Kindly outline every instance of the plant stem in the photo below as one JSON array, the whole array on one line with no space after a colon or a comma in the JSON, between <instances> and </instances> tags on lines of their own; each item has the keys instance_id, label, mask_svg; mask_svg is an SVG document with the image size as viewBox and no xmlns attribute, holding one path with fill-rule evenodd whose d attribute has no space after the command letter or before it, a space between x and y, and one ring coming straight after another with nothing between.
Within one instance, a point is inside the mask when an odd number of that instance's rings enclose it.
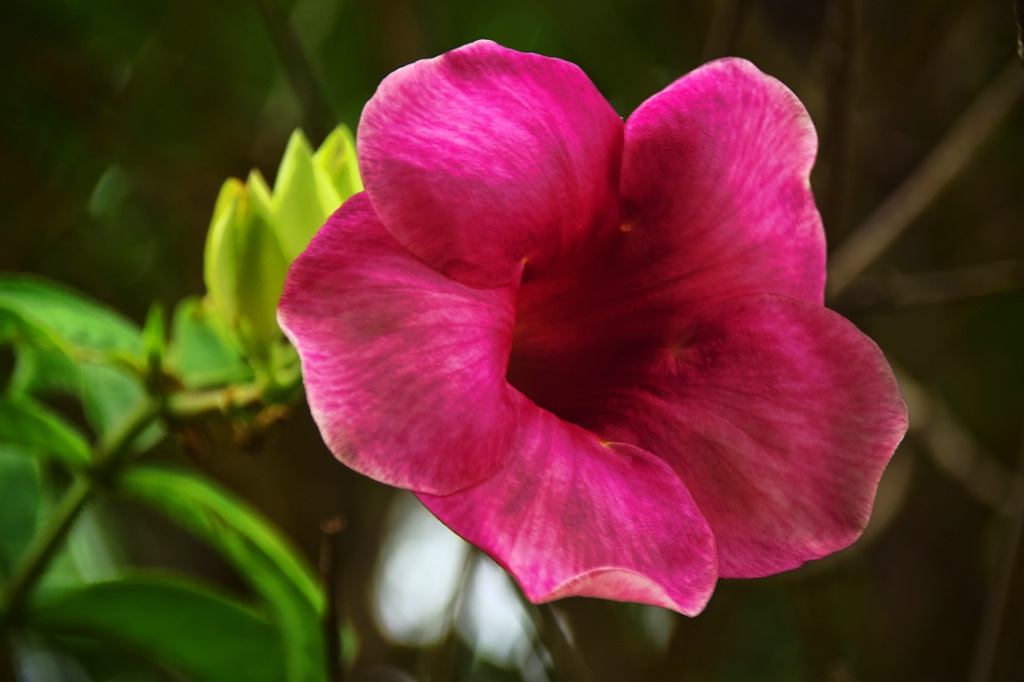
<instances>
[{"instance_id":1,"label":"plant stem","mask_svg":"<svg viewBox=\"0 0 1024 682\"><path fill-rule=\"evenodd\" d=\"M302 386L302 378L299 366L295 364L274 371L271 377L267 380L203 390L185 390L173 392L164 397L164 412L170 419L185 419L210 414L225 413L234 409L246 407L262 401L271 404L277 404L283 395L288 395Z\"/></svg>"},{"instance_id":2,"label":"plant stem","mask_svg":"<svg viewBox=\"0 0 1024 682\"><path fill-rule=\"evenodd\" d=\"M170 394L166 399L165 409L169 417L176 418L188 418L210 413L223 413L235 408L243 407L260 401L263 395L263 385L256 383L251 383L217 389L198 391L183 391Z\"/></svg>"},{"instance_id":3,"label":"plant stem","mask_svg":"<svg viewBox=\"0 0 1024 682\"><path fill-rule=\"evenodd\" d=\"M160 411L155 403L147 402L134 412L106 438L101 439L95 450L95 465L92 471L85 474L76 474L70 486L60 499L47 525L33 540L4 589L0 606L0 621L7 621L15 619L30 593L45 571L69 530L83 509L102 485L105 478L118 468L138 435L154 421Z\"/></svg>"},{"instance_id":4,"label":"plant stem","mask_svg":"<svg viewBox=\"0 0 1024 682\"><path fill-rule=\"evenodd\" d=\"M113 430L97 444L94 456L96 464L93 469L93 474L106 473L118 468L125 458L130 452L130 448L138 436L158 418L161 412L161 405L154 401L149 400L139 406Z\"/></svg>"}]
</instances>

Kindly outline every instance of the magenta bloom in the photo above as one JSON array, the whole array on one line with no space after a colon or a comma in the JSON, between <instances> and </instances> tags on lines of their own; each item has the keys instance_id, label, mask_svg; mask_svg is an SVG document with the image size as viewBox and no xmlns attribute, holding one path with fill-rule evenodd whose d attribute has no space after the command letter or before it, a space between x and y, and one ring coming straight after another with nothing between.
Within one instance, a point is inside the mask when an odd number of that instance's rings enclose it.
<instances>
[{"instance_id":1,"label":"magenta bloom","mask_svg":"<svg viewBox=\"0 0 1024 682\"><path fill-rule=\"evenodd\" d=\"M756 577L790 569L853 543L867 522L879 477L907 427L906 408L882 352L849 322L823 307L825 240L808 182L817 140L806 110L789 90L742 59L717 60L685 76L641 105L624 123L576 65L479 42L400 69L385 79L363 112L358 132L360 167L366 188L337 211L293 265L280 306L279 321L302 357L308 400L326 443L341 461L374 479L413 491L444 523L504 565L534 602L579 594L653 604L693 615L703 610L718 577Z\"/></svg>"}]
</instances>

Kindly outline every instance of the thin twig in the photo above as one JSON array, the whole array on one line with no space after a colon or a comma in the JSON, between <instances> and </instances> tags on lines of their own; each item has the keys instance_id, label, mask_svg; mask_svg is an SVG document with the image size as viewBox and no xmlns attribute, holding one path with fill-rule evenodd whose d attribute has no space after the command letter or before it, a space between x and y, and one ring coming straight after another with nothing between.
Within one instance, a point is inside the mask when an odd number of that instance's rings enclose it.
<instances>
[{"instance_id":1,"label":"thin twig","mask_svg":"<svg viewBox=\"0 0 1024 682\"><path fill-rule=\"evenodd\" d=\"M1022 565L1021 545L1024 540L1024 435L1022 439L1016 482L1009 505L1012 511L1012 521L997 576L990 592L978 638L970 682L989 682L995 678L994 674L999 654L1005 650L1019 651L1019 642L1006 641L1010 628L1004 628L1008 605L1013 591L1015 577L1022 579Z\"/></svg>"},{"instance_id":2,"label":"thin twig","mask_svg":"<svg viewBox=\"0 0 1024 682\"><path fill-rule=\"evenodd\" d=\"M169 417L175 419L184 419L209 414L227 413L232 410L256 404L264 398L264 386L260 381L247 384L230 385L226 387L206 390L182 391L171 393L166 398L166 409Z\"/></svg>"},{"instance_id":3,"label":"thin twig","mask_svg":"<svg viewBox=\"0 0 1024 682\"><path fill-rule=\"evenodd\" d=\"M715 3L710 24L702 53L702 61L706 62L712 59L730 55L733 51L739 20L741 0L717 0Z\"/></svg>"},{"instance_id":4,"label":"thin twig","mask_svg":"<svg viewBox=\"0 0 1024 682\"><path fill-rule=\"evenodd\" d=\"M533 610L540 622L536 624L541 638L552 659L554 669L560 680L568 680L574 682L591 682L592 676L584 659L578 650L566 635L559 617L551 603L544 603L534 606Z\"/></svg>"},{"instance_id":5,"label":"thin twig","mask_svg":"<svg viewBox=\"0 0 1024 682\"><path fill-rule=\"evenodd\" d=\"M1024 91L1024 84L1017 61L1013 58L984 89L946 135L910 176L840 247L830 259L828 295L833 298L844 292L854 279L893 243L962 169L989 135L1005 117Z\"/></svg>"},{"instance_id":6,"label":"thin twig","mask_svg":"<svg viewBox=\"0 0 1024 682\"><path fill-rule=\"evenodd\" d=\"M822 158L826 162L823 169L825 173L821 208L823 223L833 230L842 212L848 167L849 129L854 91L855 52L858 47L859 19L860 15L858 0L832 0L829 6L827 27L822 50L825 64L828 109L827 120L827 135L822 141Z\"/></svg>"},{"instance_id":7,"label":"thin twig","mask_svg":"<svg viewBox=\"0 0 1024 682\"><path fill-rule=\"evenodd\" d=\"M342 663L343 651L340 633L339 601L340 597L338 567L338 538L347 523L339 514L321 523L321 540L319 562L319 567L325 590L325 608L322 621L325 655L326 681L331 682L345 682L345 669Z\"/></svg>"},{"instance_id":8,"label":"thin twig","mask_svg":"<svg viewBox=\"0 0 1024 682\"><path fill-rule=\"evenodd\" d=\"M324 94L300 39L290 22L287 14L277 0L257 0L256 5L262 16L267 30L271 38L288 81L302 108L304 115L306 132L311 140L322 140L333 129L337 122L329 101Z\"/></svg>"},{"instance_id":9,"label":"thin twig","mask_svg":"<svg viewBox=\"0 0 1024 682\"><path fill-rule=\"evenodd\" d=\"M976 499L1003 514L1010 514L1009 500L1012 474L1001 462L981 446L966 427L960 424L950 409L937 397L929 393L928 389L898 367L894 366L898 380L911 416L910 433L921 440L937 466L952 478L957 481Z\"/></svg>"},{"instance_id":10,"label":"thin twig","mask_svg":"<svg viewBox=\"0 0 1024 682\"><path fill-rule=\"evenodd\" d=\"M850 288L845 298L848 306L865 307L883 304L893 306L904 306L938 304L1005 293L1024 289L1024 260L1006 260L933 272L913 273L884 273L874 276L867 275L858 279Z\"/></svg>"},{"instance_id":11,"label":"thin twig","mask_svg":"<svg viewBox=\"0 0 1024 682\"><path fill-rule=\"evenodd\" d=\"M1023 67L1024 65L1024 0L1014 0L1014 14L1017 32L1017 53Z\"/></svg>"}]
</instances>

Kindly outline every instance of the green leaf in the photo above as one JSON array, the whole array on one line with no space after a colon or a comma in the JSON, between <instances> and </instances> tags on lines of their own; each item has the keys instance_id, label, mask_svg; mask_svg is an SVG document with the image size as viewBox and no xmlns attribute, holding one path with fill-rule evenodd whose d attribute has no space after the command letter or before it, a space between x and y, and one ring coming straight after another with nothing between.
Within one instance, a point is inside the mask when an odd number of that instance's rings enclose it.
<instances>
[{"instance_id":1,"label":"green leaf","mask_svg":"<svg viewBox=\"0 0 1024 682\"><path fill-rule=\"evenodd\" d=\"M201 682L227 682L235 680L278 682L285 677L283 646L272 627L262 615L250 607L199 584L178 579L137 577L117 581L92 584L59 596L37 601L29 614L30 624L47 635L92 637L137 649L168 667Z\"/></svg>"},{"instance_id":2,"label":"green leaf","mask_svg":"<svg viewBox=\"0 0 1024 682\"><path fill-rule=\"evenodd\" d=\"M143 341L139 328L114 311L58 284L29 276L4 274L0 279L0 339L23 339L34 345L18 344L16 365L8 392L36 396L57 392L70 394L82 400L91 425L102 434L145 399L146 391L137 373L127 367L140 365Z\"/></svg>"},{"instance_id":3,"label":"green leaf","mask_svg":"<svg viewBox=\"0 0 1024 682\"><path fill-rule=\"evenodd\" d=\"M58 347L61 342L44 328L34 323L15 311L0 307L0 342L21 346L29 345L39 347Z\"/></svg>"},{"instance_id":4,"label":"green leaf","mask_svg":"<svg viewBox=\"0 0 1024 682\"><path fill-rule=\"evenodd\" d=\"M2 503L0 514L0 576L9 575L34 536L39 519L40 506L42 502L40 477L38 461L18 448L0 444L0 499Z\"/></svg>"},{"instance_id":5,"label":"green leaf","mask_svg":"<svg viewBox=\"0 0 1024 682\"><path fill-rule=\"evenodd\" d=\"M23 682L48 681L72 682L111 681L118 679L114 677L104 677L90 676L88 668L83 667L79 657L61 648L56 649L36 633L23 631L8 639L16 672L15 679ZM153 682L153 678L129 678L133 682ZM159 681L166 682L166 672Z\"/></svg>"},{"instance_id":6,"label":"green leaf","mask_svg":"<svg viewBox=\"0 0 1024 682\"><path fill-rule=\"evenodd\" d=\"M142 332L143 355L147 369L151 372L160 371L166 351L166 323L164 309L160 303L154 302L149 309Z\"/></svg>"},{"instance_id":7,"label":"green leaf","mask_svg":"<svg viewBox=\"0 0 1024 682\"><path fill-rule=\"evenodd\" d=\"M17 347L15 366L8 387L8 393L12 395L24 395L39 397L46 395L63 394L77 397L81 394L82 375L80 365L71 359L63 352L49 348L34 346Z\"/></svg>"},{"instance_id":8,"label":"green leaf","mask_svg":"<svg viewBox=\"0 0 1024 682\"><path fill-rule=\"evenodd\" d=\"M117 351L138 357L142 347L140 331L135 325L111 309L82 295L53 282L24 275L2 274L0 278L0 309L19 316L72 346L102 351Z\"/></svg>"},{"instance_id":9,"label":"green leaf","mask_svg":"<svg viewBox=\"0 0 1024 682\"><path fill-rule=\"evenodd\" d=\"M36 398L58 394L69 395L82 401L87 419L97 434L105 435L148 398L146 391L137 375L116 365L104 365L89 363L76 363L61 352L25 346L18 348L15 367L7 392L14 396L30 396ZM135 449L145 449L160 437L159 427L155 425L140 436Z\"/></svg>"},{"instance_id":10,"label":"green leaf","mask_svg":"<svg viewBox=\"0 0 1024 682\"><path fill-rule=\"evenodd\" d=\"M176 308L172 325L172 337L167 359L167 369L179 377L186 388L197 389L233 383L242 383L253 379L252 369L244 360L231 341L229 332L222 320L211 311L207 301L192 297L182 300Z\"/></svg>"},{"instance_id":11,"label":"green leaf","mask_svg":"<svg viewBox=\"0 0 1024 682\"><path fill-rule=\"evenodd\" d=\"M87 466L91 460L90 446L78 432L59 417L28 398L13 399L9 397L0 395L0 444L14 445L43 456L54 456L73 468Z\"/></svg>"},{"instance_id":12,"label":"green leaf","mask_svg":"<svg viewBox=\"0 0 1024 682\"><path fill-rule=\"evenodd\" d=\"M143 403L149 399L147 391L137 376L113 366L90 364L82 364L82 397L88 419L99 434L106 435L119 426L128 415L138 410ZM147 449L159 439L161 432L159 426L155 423L141 435L133 447L137 452Z\"/></svg>"},{"instance_id":13,"label":"green leaf","mask_svg":"<svg viewBox=\"0 0 1024 682\"><path fill-rule=\"evenodd\" d=\"M152 506L208 542L236 567L239 573L268 604L274 624L280 631L285 647L289 682L319 681L323 679L324 651L319 622L324 603L323 594L311 569L296 550L267 522L245 504L208 480L189 472L149 466L138 466L122 475L119 484L123 492Z\"/></svg>"},{"instance_id":14,"label":"green leaf","mask_svg":"<svg viewBox=\"0 0 1024 682\"><path fill-rule=\"evenodd\" d=\"M169 671L129 645L118 645L109 640L100 642L93 638L77 636L46 636L42 633L34 632L33 639L38 641L28 650L23 638L14 645L21 650L15 656L20 659L20 679L29 681L50 680L65 682L169 682ZM29 658L29 663L25 665L24 658Z\"/></svg>"}]
</instances>

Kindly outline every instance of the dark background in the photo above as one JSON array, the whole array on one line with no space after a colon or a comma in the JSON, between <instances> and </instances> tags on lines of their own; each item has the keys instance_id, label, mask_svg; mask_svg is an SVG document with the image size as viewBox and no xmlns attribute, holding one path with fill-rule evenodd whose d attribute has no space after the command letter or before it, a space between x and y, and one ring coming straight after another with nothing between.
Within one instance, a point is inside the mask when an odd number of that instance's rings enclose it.
<instances>
[{"instance_id":1,"label":"dark background","mask_svg":"<svg viewBox=\"0 0 1024 682\"><path fill-rule=\"evenodd\" d=\"M578 63L623 116L671 81L712 57L739 54L786 83L805 102L818 128L822 150L813 180L834 255L955 129L967 140L931 168L954 171L947 187L919 174L924 210L911 221L881 220L897 239L831 304L873 337L897 367L911 408L912 429L883 480L872 528L855 548L792 573L756 581L722 581L704 615L671 618L662 643L639 635L633 607L577 598L558 605L595 680L822 680L847 681L964 680L987 648L995 649L992 680L1024 680L1024 576L1019 564L1008 593L999 596L1000 572L1013 537L1024 407L1024 127L1020 102L1024 70L1013 64L1016 33L1012 3L989 0L693 0L520 0L242 1L7 0L0 8L0 269L31 272L63 281L141 321L153 299L172 305L186 295L203 294L202 251L213 203L223 180L257 167L272 176L291 130L301 125L316 146L336 121L356 127L360 110L384 75L406 63L483 37ZM363 639L359 671L384 663L422 676L438 653L395 644L377 630L368 600L392 492L335 464L302 407L262 442L243 447L215 442L190 455L194 462L256 503L315 557L320 519L342 511L350 522L343 538L343 610ZM105 513L132 561L164 564L233 581L211 557L157 520L113 506ZM452 649L463 679L519 679L480 664L469 674L469 648L456 641Z\"/></svg>"}]
</instances>

